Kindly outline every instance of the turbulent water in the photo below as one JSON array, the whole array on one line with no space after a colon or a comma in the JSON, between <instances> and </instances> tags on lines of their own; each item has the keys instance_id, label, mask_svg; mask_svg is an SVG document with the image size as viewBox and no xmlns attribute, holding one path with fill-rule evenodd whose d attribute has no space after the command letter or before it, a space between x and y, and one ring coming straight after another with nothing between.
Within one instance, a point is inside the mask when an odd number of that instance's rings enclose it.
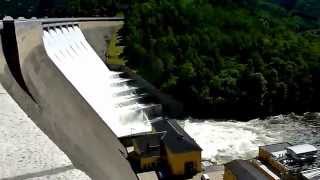
<instances>
[{"instance_id":1,"label":"turbulent water","mask_svg":"<svg viewBox=\"0 0 320 180\"><path fill-rule=\"evenodd\" d=\"M305 143L310 143L320 147L320 113L313 114L305 114L305 116L299 116L292 114L275 116L264 119L256 119L246 122L241 122L229 120L222 121L220 120L207 120L203 121L192 119L191 118L183 121L180 121L185 130L190 134L203 149L202 155L203 159L209 159L220 164L239 158L246 159L256 157L258 150L258 146L278 142L289 142L294 144Z\"/></svg>"}]
</instances>

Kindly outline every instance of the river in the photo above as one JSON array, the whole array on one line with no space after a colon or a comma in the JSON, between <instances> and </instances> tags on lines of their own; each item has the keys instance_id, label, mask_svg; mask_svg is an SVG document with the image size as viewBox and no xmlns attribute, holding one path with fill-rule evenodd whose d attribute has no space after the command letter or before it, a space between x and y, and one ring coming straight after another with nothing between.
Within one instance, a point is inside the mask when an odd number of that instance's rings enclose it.
<instances>
[{"instance_id":1,"label":"river","mask_svg":"<svg viewBox=\"0 0 320 180\"><path fill-rule=\"evenodd\" d=\"M228 162L235 159L247 159L255 157L258 152L258 146L280 142L289 142L294 144L307 143L313 144L320 149L320 113L306 113L301 116L296 115L292 113L293 114L274 116L264 119L254 119L247 122L242 122L231 120L200 120L189 118L183 121L179 121L181 126L190 134L203 149L202 154L202 159L209 159L220 164Z\"/></svg>"}]
</instances>

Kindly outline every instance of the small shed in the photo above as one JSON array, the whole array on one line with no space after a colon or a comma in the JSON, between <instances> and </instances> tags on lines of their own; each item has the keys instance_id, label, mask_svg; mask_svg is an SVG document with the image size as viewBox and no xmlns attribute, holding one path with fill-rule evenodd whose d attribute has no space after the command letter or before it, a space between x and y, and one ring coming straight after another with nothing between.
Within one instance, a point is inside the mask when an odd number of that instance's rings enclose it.
<instances>
[{"instance_id":1,"label":"small shed","mask_svg":"<svg viewBox=\"0 0 320 180\"><path fill-rule=\"evenodd\" d=\"M159 133L155 133L153 134L149 134L145 136L140 136L132 139L133 146L134 148L134 152L137 153L141 171L142 170L147 169L152 169L157 168L160 162L160 144L161 138L163 134Z\"/></svg>"},{"instance_id":2,"label":"small shed","mask_svg":"<svg viewBox=\"0 0 320 180\"><path fill-rule=\"evenodd\" d=\"M179 124L175 120L163 119L159 119L152 122L153 129L157 132L165 132L165 134L162 138L162 148L165 154L165 160L173 176L177 176L188 175L194 174L201 171L201 152L202 150L192 137L189 136Z\"/></svg>"},{"instance_id":3,"label":"small shed","mask_svg":"<svg viewBox=\"0 0 320 180\"><path fill-rule=\"evenodd\" d=\"M258 169L251 163L249 161L243 160L233 160L225 165L224 180L270 180L270 177L269 177Z\"/></svg>"},{"instance_id":4,"label":"small shed","mask_svg":"<svg viewBox=\"0 0 320 180\"><path fill-rule=\"evenodd\" d=\"M317 157L316 155L318 151L318 149L312 145L308 144L300 144L302 145L297 145L288 147L286 148L287 152L287 155L293 158L298 161L304 161L312 159L315 159Z\"/></svg>"},{"instance_id":5,"label":"small shed","mask_svg":"<svg viewBox=\"0 0 320 180\"><path fill-rule=\"evenodd\" d=\"M160 165L161 159L161 139L164 134L163 132L154 132L150 133L140 133L128 136L122 137L119 139L120 141L127 149L129 157L128 158L130 161L133 167L140 171L143 171L152 169L156 169Z\"/></svg>"}]
</instances>

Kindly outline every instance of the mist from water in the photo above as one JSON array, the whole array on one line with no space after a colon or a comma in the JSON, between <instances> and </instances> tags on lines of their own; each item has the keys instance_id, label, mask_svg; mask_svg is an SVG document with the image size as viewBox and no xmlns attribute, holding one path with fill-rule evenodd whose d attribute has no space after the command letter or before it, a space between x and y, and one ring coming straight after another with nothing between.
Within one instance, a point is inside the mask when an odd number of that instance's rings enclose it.
<instances>
[{"instance_id":1,"label":"mist from water","mask_svg":"<svg viewBox=\"0 0 320 180\"><path fill-rule=\"evenodd\" d=\"M294 144L309 143L318 146L320 145L320 117L318 113L316 116L309 119L303 116L291 115L284 115L274 116L264 119L256 119L246 122L241 122L230 120L208 120L202 121L190 118L180 122L188 134L195 139L197 143L201 146L203 150L202 155L203 159L208 159L220 164L228 162L235 159L247 159L255 157L258 152L258 146L280 142L289 142Z\"/></svg>"}]
</instances>

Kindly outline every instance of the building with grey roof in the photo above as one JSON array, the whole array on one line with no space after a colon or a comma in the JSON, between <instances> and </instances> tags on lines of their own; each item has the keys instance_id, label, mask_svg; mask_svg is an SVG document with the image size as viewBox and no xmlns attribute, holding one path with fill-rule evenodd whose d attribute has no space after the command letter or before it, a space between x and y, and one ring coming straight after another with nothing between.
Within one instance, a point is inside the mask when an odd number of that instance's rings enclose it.
<instances>
[{"instance_id":1,"label":"building with grey roof","mask_svg":"<svg viewBox=\"0 0 320 180\"><path fill-rule=\"evenodd\" d=\"M302 162L302 161L306 161L313 160L317 158L317 155L318 149L312 145L308 144L300 144L302 145L297 145L288 147L286 148L287 152L287 155L294 159L294 160Z\"/></svg>"},{"instance_id":2,"label":"building with grey roof","mask_svg":"<svg viewBox=\"0 0 320 180\"><path fill-rule=\"evenodd\" d=\"M153 128L153 132L135 134L119 138L120 142L126 147L129 154L129 159L131 164L137 172L142 172L149 170L161 169L167 172L168 176L189 176L201 171L202 169L200 161L201 161L201 147L197 144L193 138L189 136L179 124L174 120L162 118L157 118L151 122Z\"/></svg>"},{"instance_id":3,"label":"building with grey roof","mask_svg":"<svg viewBox=\"0 0 320 180\"><path fill-rule=\"evenodd\" d=\"M272 153L282 151L286 149L286 148L291 146L293 145L287 142L280 142L282 143L278 143L262 146L260 146L259 149L262 149L268 152Z\"/></svg>"},{"instance_id":4,"label":"building with grey roof","mask_svg":"<svg viewBox=\"0 0 320 180\"><path fill-rule=\"evenodd\" d=\"M319 152L317 148L312 145L308 144L292 145L289 143L280 143L264 146L259 147L259 154L258 159L260 160L274 172L283 179L295 179L299 180L310 179L319 179L320 173L320 161L316 158L319 156Z\"/></svg>"},{"instance_id":5,"label":"building with grey roof","mask_svg":"<svg viewBox=\"0 0 320 180\"><path fill-rule=\"evenodd\" d=\"M225 163L225 168L224 179L227 180L270 180L268 176L258 169L253 164L248 161L244 160L234 160L230 162L226 164Z\"/></svg>"},{"instance_id":6,"label":"building with grey roof","mask_svg":"<svg viewBox=\"0 0 320 180\"><path fill-rule=\"evenodd\" d=\"M156 132L165 132L165 134L162 139L162 140L166 145L172 152L184 152L192 150L202 151L202 149L201 148L191 136L185 132L183 128L178 124L176 120L168 119L159 119L157 120L152 122L152 126Z\"/></svg>"},{"instance_id":7,"label":"building with grey roof","mask_svg":"<svg viewBox=\"0 0 320 180\"><path fill-rule=\"evenodd\" d=\"M201 147L197 144L193 138L189 136L179 124L175 120L160 118L152 122L153 131L158 132L164 132L164 136L162 136L161 141L161 150L163 150L163 155L164 159L163 159L169 170L172 176L186 176L195 174L196 172L200 172L202 169L200 161L201 161L201 151L202 151Z\"/></svg>"}]
</instances>

